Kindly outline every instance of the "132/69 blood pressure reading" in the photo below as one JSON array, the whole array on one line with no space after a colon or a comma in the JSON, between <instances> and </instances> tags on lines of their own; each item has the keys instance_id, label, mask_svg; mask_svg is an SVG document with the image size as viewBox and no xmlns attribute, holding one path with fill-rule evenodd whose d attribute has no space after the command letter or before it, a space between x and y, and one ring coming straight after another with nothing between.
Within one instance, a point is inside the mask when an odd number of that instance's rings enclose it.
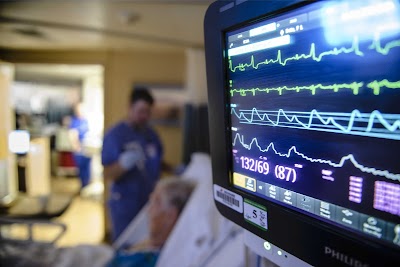
<instances>
[{"instance_id":1,"label":"132/69 blood pressure reading","mask_svg":"<svg viewBox=\"0 0 400 267\"><path fill-rule=\"evenodd\" d=\"M255 172L266 175L269 173L269 166L268 162L261 160L257 160L243 156L241 158L240 156L241 164L242 168Z\"/></svg>"},{"instance_id":2,"label":"132/69 blood pressure reading","mask_svg":"<svg viewBox=\"0 0 400 267\"><path fill-rule=\"evenodd\" d=\"M241 156L240 159L242 168L254 172L265 175L269 174L270 170L270 164L264 160L259 159L255 159L243 156ZM276 165L275 167L274 176L278 179L283 180L294 183L297 179L296 169L280 165Z\"/></svg>"}]
</instances>

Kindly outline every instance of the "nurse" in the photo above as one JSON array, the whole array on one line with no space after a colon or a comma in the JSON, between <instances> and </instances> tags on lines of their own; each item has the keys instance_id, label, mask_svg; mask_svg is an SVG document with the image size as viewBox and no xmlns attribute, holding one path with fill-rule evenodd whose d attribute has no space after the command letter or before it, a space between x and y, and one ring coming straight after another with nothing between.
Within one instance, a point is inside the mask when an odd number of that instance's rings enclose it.
<instances>
[{"instance_id":1,"label":"nurse","mask_svg":"<svg viewBox=\"0 0 400 267\"><path fill-rule=\"evenodd\" d=\"M151 94L146 89L134 89L131 94L129 106L126 119L118 123L106 132L104 137L102 155L102 163L104 167L104 177L112 182L110 195L108 205L112 226L112 237L114 241L118 237L137 214L147 201L160 175L163 150L162 145L158 136L154 130L148 125L154 100Z\"/></svg>"},{"instance_id":2,"label":"nurse","mask_svg":"<svg viewBox=\"0 0 400 267\"><path fill-rule=\"evenodd\" d=\"M88 120L84 116L84 108L82 103L79 103L74 106L74 115L71 120L70 127L71 132L70 132L69 136L72 140L71 141L74 151L73 155L76 166L77 165L79 172L79 177L81 181L81 190L87 186L90 182L91 174L91 160L90 156L86 155L83 144L87 134L89 131L89 127Z\"/></svg>"}]
</instances>

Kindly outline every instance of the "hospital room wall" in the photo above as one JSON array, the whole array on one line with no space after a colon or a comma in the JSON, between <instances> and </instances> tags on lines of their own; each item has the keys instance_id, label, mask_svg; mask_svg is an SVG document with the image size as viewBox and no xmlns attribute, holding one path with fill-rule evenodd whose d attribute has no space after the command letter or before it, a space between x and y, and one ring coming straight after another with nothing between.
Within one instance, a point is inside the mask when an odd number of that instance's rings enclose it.
<instances>
[{"instance_id":1,"label":"hospital room wall","mask_svg":"<svg viewBox=\"0 0 400 267\"><path fill-rule=\"evenodd\" d=\"M127 108L129 96L132 86L137 83L142 84L184 84L185 74L185 57L184 53L156 53L152 52L146 53L135 52L131 53L124 53L116 52L111 54L106 68L105 87L106 87L105 94L106 103L105 108L105 128L113 124L121 118L121 114L125 114ZM181 128L165 126L156 126L157 129L163 142L165 150L165 159L172 164L180 164L182 157L182 133Z\"/></svg>"},{"instance_id":2,"label":"hospital room wall","mask_svg":"<svg viewBox=\"0 0 400 267\"><path fill-rule=\"evenodd\" d=\"M8 102L7 100L10 99L10 88L12 76L12 67L6 65L0 61L0 99L6 100L0 105L0 118L2 123L0 125L0 160L6 160L8 156L7 136L12 127L11 120L11 111L6 104L4 106L4 102Z\"/></svg>"},{"instance_id":3,"label":"hospital room wall","mask_svg":"<svg viewBox=\"0 0 400 267\"><path fill-rule=\"evenodd\" d=\"M10 131L14 130L14 119L12 115L11 110L8 105L3 103L8 103L10 98L10 89L14 74L14 69L12 65L7 63L0 60L0 99L4 100L0 107L0 175L0 197L4 197L6 194L4 193L15 193L17 189L16 176L15 159L15 155L11 153L8 149L7 139Z\"/></svg>"},{"instance_id":4,"label":"hospital room wall","mask_svg":"<svg viewBox=\"0 0 400 267\"><path fill-rule=\"evenodd\" d=\"M104 66L104 127L107 129L116 122L125 116L128 103L129 94L133 84L137 83L160 84L180 84L185 85L186 65L185 56L185 52L164 52L132 50L98 51L55 51L51 50L45 51L15 50L0 50L0 59L13 63L44 63L67 64L100 64ZM181 162L182 156L182 132L180 128L164 126L158 126L157 128L165 147L165 157L168 162L172 164L177 164Z\"/></svg>"}]
</instances>

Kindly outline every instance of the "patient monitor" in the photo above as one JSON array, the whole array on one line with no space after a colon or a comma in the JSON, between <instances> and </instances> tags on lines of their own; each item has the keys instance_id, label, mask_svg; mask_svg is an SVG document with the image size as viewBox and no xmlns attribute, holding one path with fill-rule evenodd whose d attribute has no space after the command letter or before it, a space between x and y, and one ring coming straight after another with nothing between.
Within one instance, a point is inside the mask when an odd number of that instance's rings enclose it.
<instances>
[{"instance_id":1,"label":"patient monitor","mask_svg":"<svg viewBox=\"0 0 400 267\"><path fill-rule=\"evenodd\" d=\"M291 1L256 1L233 0L214 2L205 15L205 42L209 103L209 113L214 199L219 212L246 230L245 242L258 254L282 266L400 266L400 5L399 0Z\"/></svg>"}]
</instances>

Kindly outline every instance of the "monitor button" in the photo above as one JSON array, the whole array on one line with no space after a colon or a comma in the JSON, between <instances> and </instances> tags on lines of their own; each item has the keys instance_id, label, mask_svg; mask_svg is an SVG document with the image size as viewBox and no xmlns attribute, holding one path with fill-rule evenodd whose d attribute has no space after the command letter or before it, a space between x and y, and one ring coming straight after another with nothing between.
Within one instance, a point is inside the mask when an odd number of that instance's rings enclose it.
<instances>
[{"instance_id":1,"label":"monitor button","mask_svg":"<svg viewBox=\"0 0 400 267\"><path fill-rule=\"evenodd\" d=\"M297 200L297 193L294 192L286 189L280 188L280 198L279 200L284 203L292 206L296 206Z\"/></svg>"},{"instance_id":2,"label":"monitor button","mask_svg":"<svg viewBox=\"0 0 400 267\"><path fill-rule=\"evenodd\" d=\"M386 222L377 218L363 214L360 214L360 223L361 231L365 233L376 237L377 238L384 238L386 235Z\"/></svg>"},{"instance_id":3,"label":"monitor button","mask_svg":"<svg viewBox=\"0 0 400 267\"><path fill-rule=\"evenodd\" d=\"M267 184L266 191L266 193L267 197L277 200L281 201L280 196L280 188L276 186Z\"/></svg>"},{"instance_id":4,"label":"monitor button","mask_svg":"<svg viewBox=\"0 0 400 267\"><path fill-rule=\"evenodd\" d=\"M387 228L386 235L385 239L391 243L396 245L400 247L400 224L388 223L387 224Z\"/></svg>"},{"instance_id":5,"label":"monitor button","mask_svg":"<svg viewBox=\"0 0 400 267\"><path fill-rule=\"evenodd\" d=\"M358 230L360 229L359 223L360 219L360 213L357 212L346 208L340 207L337 206L336 211L336 221L341 224L352 228Z\"/></svg>"},{"instance_id":6,"label":"monitor button","mask_svg":"<svg viewBox=\"0 0 400 267\"><path fill-rule=\"evenodd\" d=\"M317 215L326 219L333 220L335 220L336 208L337 206L333 204L323 201L319 200L315 200L315 206L314 213Z\"/></svg>"},{"instance_id":7,"label":"monitor button","mask_svg":"<svg viewBox=\"0 0 400 267\"><path fill-rule=\"evenodd\" d=\"M264 245L265 250L270 251L272 247L270 243L267 241L266 242L265 240Z\"/></svg>"},{"instance_id":8,"label":"monitor button","mask_svg":"<svg viewBox=\"0 0 400 267\"><path fill-rule=\"evenodd\" d=\"M257 180L257 193L258 193L264 196L266 195L266 184L263 182Z\"/></svg>"},{"instance_id":9,"label":"monitor button","mask_svg":"<svg viewBox=\"0 0 400 267\"><path fill-rule=\"evenodd\" d=\"M297 196L297 207L308 212L313 213L315 208L315 199L298 193Z\"/></svg>"}]
</instances>

